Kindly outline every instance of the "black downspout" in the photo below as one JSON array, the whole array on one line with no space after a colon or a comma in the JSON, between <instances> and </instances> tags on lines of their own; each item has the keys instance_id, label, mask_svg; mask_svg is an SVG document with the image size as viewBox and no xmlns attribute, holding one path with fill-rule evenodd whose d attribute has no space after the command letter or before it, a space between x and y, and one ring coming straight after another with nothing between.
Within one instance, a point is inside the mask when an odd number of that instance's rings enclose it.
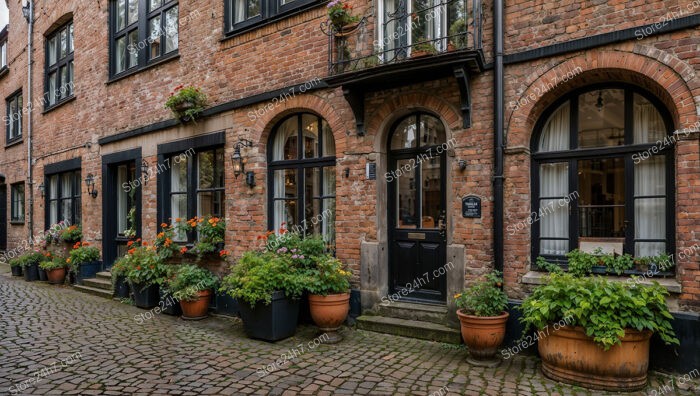
<instances>
[{"instance_id":1,"label":"black downspout","mask_svg":"<svg viewBox=\"0 0 700 396\"><path fill-rule=\"evenodd\" d=\"M494 174L493 178L494 198L494 241L493 245L494 255L494 265L496 270L503 271L504 263L503 240L503 220L504 198L503 188L504 158L503 154L504 138L504 66L503 62L504 40L504 32L503 28L504 18L504 0L494 0L494 52L495 56L494 85L494 161Z\"/></svg>"}]
</instances>

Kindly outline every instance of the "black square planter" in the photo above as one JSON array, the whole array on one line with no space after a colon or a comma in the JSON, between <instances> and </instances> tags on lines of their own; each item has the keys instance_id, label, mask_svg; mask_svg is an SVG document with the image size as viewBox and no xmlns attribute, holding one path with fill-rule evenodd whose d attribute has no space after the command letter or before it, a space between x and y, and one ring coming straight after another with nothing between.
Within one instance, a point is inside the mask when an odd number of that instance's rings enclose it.
<instances>
[{"instance_id":1,"label":"black square planter","mask_svg":"<svg viewBox=\"0 0 700 396\"><path fill-rule=\"evenodd\" d=\"M38 270L39 270L37 263L29 264L29 265L24 266L23 270L24 276L25 281L31 282L33 281L37 281L39 278Z\"/></svg>"},{"instance_id":2,"label":"black square planter","mask_svg":"<svg viewBox=\"0 0 700 396\"><path fill-rule=\"evenodd\" d=\"M129 285L124 276L118 276L114 283L114 288L113 286L114 291L113 296L121 299L125 299L130 297L130 289Z\"/></svg>"},{"instance_id":3,"label":"black square planter","mask_svg":"<svg viewBox=\"0 0 700 396\"><path fill-rule=\"evenodd\" d=\"M39 267L38 270L38 274L40 282L41 281L48 281L46 270L43 269Z\"/></svg>"},{"instance_id":4,"label":"black square planter","mask_svg":"<svg viewBox=\"0 0 700 396\"><path fill-rule=\"evenodd\" d=\"M182 315L182 310L179 301L175 299L172 295L161 289L159 293L160 297L159 305L161 312L169 315L178 316Z\"/></svg>"},{"instance_id":5,"label":"black square planter","mask_svg":"<svg viewBox=\"0 0 700 396\"><path fill-rule=\"evenodd\" d=\"M251 338L259 339L267 341L276 341L293 336L296 330L299 313L299 300L292 300L287 298L283 292L277 291L273 293L272 301L268 306L259 301L253 309L247 302L243 301L238 302L241 317L243 321L245 333Z\"/></svg>"},{"instance_id":6,"label":"black square planter","mask_svg":"<svg viewBox=\"0 0 700 396\"><path fill-rule=\"evenodd\" d=\"M154 307L158 306L160 300L159 291L159 285L155 284L149 285L148 286L137 284L130 284L131 289L133 295L134 305L140 308L146 309L150 309Z\"/></svg>"},{"instance_id":7,"label":"black square planter","mask_svg":"<svg viewBox=\"0 0 700 396\"><path fill-rule=\"evenodd\" d=\"M236 299L225 293L220 294L216 294L216 306L214 307L217 314L232 316L240 316L239 309L239 305Z\"/></svg>"},{"instance_id":8,"label":"black square planter","mask_svg":"<svg viewBox=\"0 0 700 396\"><path fill-rule=\"evenodd\" d=\"M12 276L18 277L23 276L23 270L21 266L17 265L18 266L12 266L11 268Z\"/></svg>"},{"instance_id":9,"label":"black square planter","mask_svg":"<svg viewBox=\"0 0 700 396\"><path fill-rule=\"evenodd\" d=\"M78 265L78 269L76 272L76 280L78 284L82 285L84 279L95 278L97 273L101 271L102 267L102 263L99 261L94 261L92 262L82 263Z\"/></svg>"}]
</instances>

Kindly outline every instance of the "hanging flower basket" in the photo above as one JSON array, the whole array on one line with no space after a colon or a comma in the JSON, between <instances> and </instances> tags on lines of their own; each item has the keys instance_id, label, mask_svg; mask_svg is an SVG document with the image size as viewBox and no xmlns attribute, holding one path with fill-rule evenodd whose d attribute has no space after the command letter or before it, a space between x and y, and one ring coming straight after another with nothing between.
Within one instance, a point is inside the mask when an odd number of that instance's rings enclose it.
<instances>
[{"instance_id":1,"label":"hanging flower basket","mask_svg":"<svg viewBox=\"0 0 700 396\"><path fill-rule=\"evenodd\" d=\"M333 0L327 5L328 11L328 15L330 22L334 29L337 35L339 34L352 32L358 25L359 17L351 14L352 6L347 1L337 0ZM343 30L346 28L347 26L347 30Z\"/></svg>"},{"instance_id":2,"label":"hanging flower basket","mask_svg":"<svg viewBox=\"0 0 700 396\"><path fill-rule=\"evenodd\" d=\"M205 94L199 88L192 86L184 87L180 85L172 92L165 104L165 107L171 110L176 117L182 122L194 121L201 113L207 105L207 99Z\"/></svg>"}]
</instances>

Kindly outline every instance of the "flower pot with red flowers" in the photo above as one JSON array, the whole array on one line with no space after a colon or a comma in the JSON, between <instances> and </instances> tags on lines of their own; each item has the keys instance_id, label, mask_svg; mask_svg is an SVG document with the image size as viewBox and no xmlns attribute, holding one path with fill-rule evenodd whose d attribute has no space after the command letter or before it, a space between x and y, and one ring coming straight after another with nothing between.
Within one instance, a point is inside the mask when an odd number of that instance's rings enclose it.
<instances>
[{"instance_id":1,"label":"flower pot with red flowers","mask_svg":"<svg viewBox=\"0 0 700 396\"><path fill-rule=\"evenodd\" d=\"M82 238L82 229L80 225L71 225L61 231L59 236L60 240L68 244L73 244L80 241Z\"/></svg>"},{"instance_id":2,"label":"flower pot with red flowers","mask_svg":"<svg viewBox=\"0 0 700 396\"><path fill-rule=\"evenodd\" d=\"M165 107L171 110L176 117L182 122L195 121L205 108L207 104L207 96L200 90L202 89L192 86L187 86L179 85L171 94L165 104Z\"/></svg>"},{"instance_id":3,"label":"flower pot with red flowers","mask_svg":"<svg viewBox=\"0 0 700 396\"><path fill-rule=\"evenodd\" d=\"M168 281L168 287L172 292L173 297L179 301L183 313L182 318L188 320L198 320L206 318L213 290L217 285L219 279L206 269L193 264L186 264L181 266L176 270L172 279Z\"/></svg>"},{"instance_id":4,"label":"flower pot with red flowers","mask_svg":"<svg viewBox=\"0 0 700 396\"><path fill-rule=\"evenodd\" d=\"M129 268L129 259L121 258L116 261L110 270L113 289L113 297L121 299L126 299L130 297L130 290L129 285L126 278Z\"/></svg>"},{"instance_id":5,"label":"flower pot with red flowers","mask_svg":"<svg viewBox=\"0 0 700 396\"><path fill-rule=\"evenodd\" d=\"M454 296L458 309L457 314L461 324L461 333L464 341L468 348L469 354L468 362L474 365L491 367L499 364L500 360L495 356L505 337L506 323L509 316L507 310L507 297L502 288L502 274L498 271L494 271L485 276L485 280L478 282Z\"/></svg>"},{"instance_id":6,"label":"flower pot with red flowers","mask_svg":"<svg viewBox=\"0 0 700 396\"><path fill-rule=\"evenodd\" d=\"M327 5L328 16L330 24L338 36L346 34L353 31L357 28L359 17L352 14L352 6L348 1L334 0Z\"/></svg>"},{"instance_id":7,"label":"flower pot with red flowers","mask_svg":"<svg viewBox=\"0 0 700 396\"><path fill-rule=\"evenodd\" d=\"M351 272L345 270L341 262L329 254L315 257L316 264L307 271L307 288L309 292L308 300L312 319L319 329L328 335L324 339L324 343L336 343L341 341L342 337L338 331L347 318L349 310Z\"/></svg>"},{"instance_id":8,"label":"flower pot with red flowers","mask_svg":"<svg viewBox=\"0 0 700 396\"><path fill-rule=\"evenodd\" d=\"M223 250L226 225L225 219L213 216L207 216L205 217L197 217L187 220L182 220L176 223L175 227L175 232L179 235L184 235L191 232L196 233L197 239L193 244L193 248L185 251L185 253L197 256L198 261L206 258L225 259L230 252Z\"/></svg>"},{"instance_id":9,"label":"flower pot with red flowers","mask_svg":"<svg viewBox=\"0 0 700 396\"><path fill-rule=\"evenodd\" d=\"M81 285L83 284L83 280L96 277L97 272L101 271L102 267L102 263L99 260L100 256L100 252L98 248L90 246L89 242L76 242L73 246L73 250L70 251L70 257L68 258L68 262L71 266L71 271L75 274L76 282Z\"/></svg>"},{"instance_id":10,"label":"flower pot with red flowers","mask_svg":"<svg viewBox=\"0 0 700 396\"><path fill-rule=\"evenodd\" d=\"M66 276L65 264L65 260L59 257L55 257L50 260L44 261L39 264L40 268L47 272L47 279L50 284L64 284Z\"/></svg>"},{"instance_id":11,"label":"flower pot with red flowers","mask_svg":"<svg viewBox=\"0 0 700 396\"><path fill-rule=\"evenodd\" d=\"M124 258L128 263L128 269L126 275L131 290L134 298L134 304L140 308L149 309L158 305L160 300L159 291L159 287L164 281L166 269L161 258L155 248L143 242L141 246L135 247L130 249Z\"/></svg>"}]
</instances>

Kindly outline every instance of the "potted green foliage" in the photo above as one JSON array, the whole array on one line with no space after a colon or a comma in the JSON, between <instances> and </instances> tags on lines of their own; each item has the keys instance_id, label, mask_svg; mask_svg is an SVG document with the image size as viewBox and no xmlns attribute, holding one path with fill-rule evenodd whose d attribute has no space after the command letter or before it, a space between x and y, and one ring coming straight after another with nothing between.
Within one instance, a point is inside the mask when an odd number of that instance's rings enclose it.
<instances>
[{"instance_id":1,"label":"potted green foliage","mask_svg":"<svg viewBox=\"0 0 700 396\"><path fill-rule=\"evenodd\" d=\"M130 260L123 257L116 261L110 270L113 289L113 296L120 299L126 299L130 297L130 289L126 277L129 270Z\"/></svg>"},{"instance_id":2,"label":"potted green foliage","mask_svg":"<svg viewBox=\"0 0 700 396\"><path fill-rule=\"evenodd\" d=\"M23 261L22 256L20 256L9 260L9 264L11 268L12 277L13 276L17 276L15 277L23 276Z\"/></svg>"},{"instance_id":3,"label":"potted green foliage","mask_svg":"<svg viewBox=\"0 0 700 396\"><path fill-rule=\"evenodd\" d=\"M468 45L467 24L465 18L459 18L454 21L450 27L449 31L450 39L450 43L454 45L455 49L462 49L467 47Z\"/></svg>"},{"instance_id":4,"label":"potted green foliage","mask_svg":"<svg viewBox=\"0 0 700 396\"><path fill-rule=\"evenodd\" d=\"M199 320L207 317L208 308L210 303L213 289L217 286L218 278L206 269L193 264L185 264L178 268L169 282L169 288L172 292L173 297L179 301L183 314L181 318L191 320Z\"/></svg>"},{"instance_id":5,"label":"potted green foliage","mask_svg":"<svg viewBox=\"0 0 700 396\"><path fill-rule=\"evenodd\" d=\"M125 258L129 262L126 277L134 298L134 304L138 307L146 309L152 308L158 305L160 300L159 291L159 286L163 283L166 269L154 247L145 245L142 245L129 250Z\"/></svg>"},{"instance_id":6,"label":"potted green foliage","mask_svg":"<svg viewBox=\"0 0 700 396\"><path fill-rule=\"evenodd\" d=\"M192 249L188 250L187 253L192 254L196 254L197 258L201 260L208 255L213 254L217 254L221 258L221 252L224 247L224 240L226 227L226 223L224 219L217 217L208 216L203 218L194 217L188 220L179 222L175 227L179 232L196 232L197 238L193 245Z\"/></svg>"},{"instance_id":7,"label":"potted green foliage","mask_svg":"<svg viewBox=\"0 0 700 396\"><path fill-rule=\"evenodd\" d=\"M411 57L413 58L426 57L424 56L434 55L438 52L435 46L432 41L428 41L425 37L419 37L415 42L416 44L411 47Z\"/></svg>"},{"instance_id":8,"label":"potted green foliage","mask_svg":"<svg viewBox=\"0 0 700 396\"><path fill-rule=\"evenodd\" d=\"M346 34L353 31L357 26L359 20L359 16L352 15L352 6L348 1L338 0L333 0L328 3L327 8L328 16L330 23L334 30L339 35Z\"/></svg>"},{"instance_id":9,"label":"potted green foliage","mask_svg":"<svg viewBox=\"0 0 700 396\"><path fill-rule=\"evenodd\" d=\"M59 236L61 240L67 243L74 243L79 242L82 238L82 227L79 225L72 225L62 230Z\"/></svg>"},{"instance_id":10,"label":"potted green foliage","mask_svg":"<svg viewBox=\"0 0 700 396\"><path fill-rule=\"evenodd\" d=\"M182 122L194 121L201 113L207 105L207 99L205 94L199 88L192 86L185 87L181 84L172 92L165 104L165 107L171 110L176 117Z\"/></svg>"},{"instance_id":11,"label":"potted green foliage","mask_svg":"<svg viewBox=\"0 0 700 396\"><path fill-rule=\"evenodd\" d=\"M309 293L308 297L310 314L314 322L322 332L327 334L325 343L337 343L343 339L337 331L345 321L349 311L350 289L350 279L352 275L351 271L346 271L342 263L336 258L329 254L314 257L315 265L307 270L307 276L306 287Z\"/></svg>"},{"instance_id":12,"label":"potted green foliage","mask_svg":"<svg viewBox=\"0 0 700 396\"><path fill-rule=\"evenodd\" d=\"M476 365L487 366L498 364L498 360L494 357L505 336L506 325L509 315L507 311L507 296L502 289L503 281L501 272L494 271L486 275L483 281L478 282L454 296L457 307L457 314L461 324L461 333L470 355L469 362Z\"/></svg>"},{"instance_id":13,"label":"potted green foliage","mask_svg":"<svg viewBox=\"0 0 700 396\"><path fill-rule=\"evenodd\" d=\"M46 271L47 275L47 279L50 284L64 284L66 276L65 264L65 260L60 257L54 257L43 261L39 264L40 268Z\"/></svg>"},{"instance_id":14,"label":"potted green foliage","mask_svg":"<svg viewBox=\"0 0 700 396\"><path fill-rule=\"evenodd\" d=\"M84 279L94 278L101 269L102 263L99 261L100 257L100 252L98 248L90 246L89 242L76 242L70 252L69 262L71 266L71 271L75 274L76 282L82 285Z\"/></svg>"},{"instance_id":15,"label":"potted green foliage","mask_svg":"<svg viewBox=\"0 0 700 396\"><path fill-rule=\"evenodd\" d=\"M164 272L163 281L160 285L159 290L159 294L160 298L159 305L161 312L173 316L182 316L182 310L179 303L173 295L171 284L175 277L175 274L181 266L180 264L170 265L166 264L164 267ZM162 251L159 255L163 258Z\"/></svg>"},{"instance_id":16,"label":"potted green foliage","mask_svg":"<svg viewBox=\"0 0 700 396\"><path fill-rule=\"evenodd\" d=\"M22 258L22 262L23 270L25 281L31 282L39 280L39 263L43 261L44 257L39 251L33 251L23 254Z\"/></svg>"},{"instance_id":17,"label":"potted green foliage","mask_svg":"<svg viewBox=\"0 0 700 396\"><path fill-rule=\"evenodd\" d=\"M522 315L520 320L524 325L524 336L532 331L547 335L538 339L538 347L542 362L542 371L549 378L590 388L628 391L642 388L646 386L650 338L654 332L667 344L680 344L671 326L672 317L664 300L669 293L655 281L653 286L638 285L633 282L612 282L602 277L577 277L571 274L550 274L545 285L538 286L523 302L520 308Z\"/></svg>"}]
</instances>

